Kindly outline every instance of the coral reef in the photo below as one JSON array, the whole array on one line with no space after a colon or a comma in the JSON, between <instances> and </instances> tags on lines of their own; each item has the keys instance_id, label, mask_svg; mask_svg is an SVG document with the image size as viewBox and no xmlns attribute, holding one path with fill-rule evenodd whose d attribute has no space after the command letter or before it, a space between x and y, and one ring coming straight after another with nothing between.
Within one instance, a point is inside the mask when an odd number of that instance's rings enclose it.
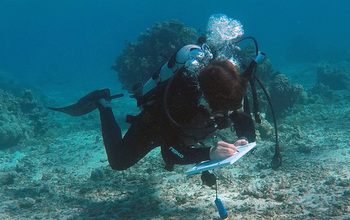
<instances>
[{"instance_id":1,"label":"coral reef","mask_svg":"<svg viewBox=\"0 0 350 220\"><path fill-rule=\"evenodd\" d=\"M298 85L295 85L291 84L290 79L285 76L286 75L281 74L277 74L273 79L270 85L269 86L269 90L271 101L273 104L274 109L276 114L276 116L282 116L286 111L288 109L294 106L301 99L303 94L303 90L302 86Z\"/></svg>"},{"instance_id":2,"label":"coral reef","mask_svg":"<svg viewBox=\"0 0 350 220\"><path fill-rule=\"evenodd\" d=\"M177 21L173 20L172 22L156 23L151 29L147 29L147 33L141 33L138 39L137 43L133 43L127 42L122 54L117 57L115 66L111 67L118 72L118 79L122 84L124 89L131 91L133 85L138 82L146 82L153 74L166 60L164 56L170 57L176 50L187 44L196 43L197 41L197 36L194 29L186 27Z\"/></svg>"},{"instance_id":3,"label":"coral reef","mask_svg":"<svg viewBox=\"0 0 350 220\"><path fill-rule=\"evenodd\" d=\"M0 70L0 89L1 89L12 94L16 96L20 96L24 91L25 90L21 87L19 82L12 77L10 73L4 72Z\"/></svg>"},{"instance_id":4,"label":"coral reef","mask_svg":"<svg viewBox=\"0 0 350 220\"><path fill-rule=\"evenodd\" d=\"M260 114L261 122L260 124L256 124L257 135L257 139L259 140L263 139L265 140L269 138L274 135L274 129L272 125L265 119L265 114Z\"/></svg>"},{"instance_id":5,"label":"coral reef","mask_svg":"<svg viewBox=\"0 0 350 220\"><path fill-rule=\"evenodd\" d=\"M14 145L17 144L20 139L23 138L24 134L23 127L26 126L26 122L22 125L20 121L17 116L17 111L15 110L19 109L19 106L14 97L9 94L4 92L5 91L0 90L0 101L2 104L0 108L0 149L6 148Z\"/></svg>"},{"instance_id":6,"label":"coral reef","mask_svg":"<svg viewBox=\"0 0 350 220\"><path fill-rule=\"evenodd\" d=\"M313 104L332 104L333 102L338 100L339 98L334 92L334 90L332 90L327 86L326 86L323 84L316 84L313 88L308 91L308 103Z\"/></svg>"},{"instance_id":7,"label":"coral reef","mask_svg":"<svg viewBox=\"0 0 350 220\"><path fill-rule=\"evenodd\" d=\"M0 107L0 149L5 149L13 146L17 144L22 140L28 139L44 135L48 130L50 128L57 126L57 124L53 120L48 117L47 112L45 112L43 108L38 106L38 101L34 99L33 94L31 90L26 90L21 97L17 97L11 94L0 89L0 102L2 103Z\"/></svg>"},{"instance_id":8,"label":"coral reef","mask_svg":"<svg viewBox=\"0 0 350 220\"><path fill-rule=\"evenodd\" d=\"M327 63L323 63L318 65L317 70L317 83L321 83L326 86L327 86L333 90L343 90L350 89L350 70L341 65L335 66L331 66L331 65Z\"/></svg>"},{"instance_id":9,"label":"coral reef","mask_svg":"<svg viewBox=\"0 0 350 220\"><path fill-rule=\"evenodd\" d=\"M291 83L290 79L283 74L274 71L271 63L268 58L263 58L257 67L256 73L255 74L263 84L264 87L266 88L269 95L275 111L277 117L284 117L288 109L292 108L295 104L304 103L307 98L303 88L301 85ZM249 65L255 55L255 47L251 44L239 50L235 51L238 60L242 65L243 68ZM255 82L258 94L259 104L261 113L267 113L266 118L271 121L271 112L267 100L263 91L257 82ZM264 131L265 129L260 126ZM250 91L247 92L250 94Z\"/></svg>"},{"instance_id":10,"label":"coral reef","mask_svg":"<svg viewBox=\"0 0 350 220\"><path fill-rule=\"evenodd\" d=\"M290 79L282 73L274 71L272 65L268 59L264 58L259 64L255 73L266 89L270 97L275 113L277 117L284 117L288 111L287 111L297 104L305 103L307 99L307 95L301 85L291 83ZM272 120L271 115L271 111L265 94L257 81L256 84L260 109L260 112L266 114L266 118L270 121ZM250 63L255 54L254 47L248 46L239 51L240 62L246 66ZM248 91L248 95L251 96L250 91Z\"/></svg>"}]
</instances>

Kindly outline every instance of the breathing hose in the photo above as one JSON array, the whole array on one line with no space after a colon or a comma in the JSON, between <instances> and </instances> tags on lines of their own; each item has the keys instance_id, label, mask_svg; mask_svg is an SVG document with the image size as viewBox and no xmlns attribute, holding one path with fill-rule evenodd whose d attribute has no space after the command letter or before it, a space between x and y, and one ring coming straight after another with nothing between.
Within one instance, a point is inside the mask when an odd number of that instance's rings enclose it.
<instances>
[{"instance_id":1,"label":"breathing hose","mask_svg":"<svg viewBox=\"0 0 350 220\"><path fill-rule=\"evenodd\" d=\"M248 74L244 77L247 77L251 85L252 91L255 118L258 124L261 121L258 115L258 105L257 94L254 81L256 80L259 84L262 89L263 90L269 104L273 118L274 123L275 135L275 153L272 159L271 166L274 169L276 169L282 165L282 156L280 152L280 150L278 136L277 122L272 104L269 96L267 91L257 76L255 75L256 69L257 64L261 58L266 54L262 53L259 53L258 46L257 42L255 38L251 36L248 36L232 42L235 44L237 44L244 40L250 39L254 41L255 47L255 51L256 57L244 72Z\"/></svg>"}]
</instances>

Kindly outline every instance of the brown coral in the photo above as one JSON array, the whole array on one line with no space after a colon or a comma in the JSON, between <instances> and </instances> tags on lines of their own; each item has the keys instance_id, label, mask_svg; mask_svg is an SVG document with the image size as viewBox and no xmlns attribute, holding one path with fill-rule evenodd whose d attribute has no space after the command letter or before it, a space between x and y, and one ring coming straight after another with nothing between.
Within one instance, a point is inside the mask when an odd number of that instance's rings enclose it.
<instances>
[{"instance_id":1,"label":"brown coral","mask_svg":"<svg viewBox=\"0 0 350 220\"><path fill-rule=\"evenodd\" d=\"M162 54L169 57L178 49L187 44L196 43L197 37L194 29L186 27L177 21L174 20L170 22L165 22L161 24L157 23L150 29L148 28L146 33L141 33L137 43L126 42L126 46L121 55L117 57L115 66L111 67L118 72L118 79L122 84L124 89L128 90L130 92L133 85L138 82L146 82L153 74L166 60Z\"/></svg>"},{"instance_id":2,"label":"brown coral","mask_svg":"<svg viewBox=\"0 0 350 220\"><path fill-rule=\"evenodd\" d=\"M298 103L299 100L302 96L303 92L303 88L301 85L297 85L291 84L290 79L285 76L286 75L281 74L277 74L272 82L270 86L270 97L273 104L274 109L277 115L278 116L282 116L285 112L288 109L294 106L294 104Z\"/></svg>"}]
</instances>

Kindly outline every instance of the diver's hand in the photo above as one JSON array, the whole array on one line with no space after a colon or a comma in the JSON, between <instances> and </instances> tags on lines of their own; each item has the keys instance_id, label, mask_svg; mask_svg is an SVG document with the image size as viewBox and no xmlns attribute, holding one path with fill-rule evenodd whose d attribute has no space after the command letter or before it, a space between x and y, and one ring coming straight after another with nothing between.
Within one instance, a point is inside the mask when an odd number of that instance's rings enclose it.
<instances>
[{"instance_id":1,"label":"diver's hand","mask_svg":"<svg viewBox=\"0 0 350 220\"><path fill-rule=\"evenodd\" d=\"M238 140L233 144L238 147L241 146L243 146L249 144L248 140L247 142L247 139L244 138L243 140L243 138Z\"/></svg>"},{"instance_id":2,"label":"diver's hand","mask_svg":"<svg viewBox=\"0 0 350 220\"><path fill-rule=\"evenodd\" d=\"M232 156L236 153L238 149L237 148L238 146L242 146L248 144L247 140L241 139L232 144L223 141L219 141L216 146L212 147L210 150L210 159L213 160L221 160L226 159Z\"/></svg>"}]
</instances>

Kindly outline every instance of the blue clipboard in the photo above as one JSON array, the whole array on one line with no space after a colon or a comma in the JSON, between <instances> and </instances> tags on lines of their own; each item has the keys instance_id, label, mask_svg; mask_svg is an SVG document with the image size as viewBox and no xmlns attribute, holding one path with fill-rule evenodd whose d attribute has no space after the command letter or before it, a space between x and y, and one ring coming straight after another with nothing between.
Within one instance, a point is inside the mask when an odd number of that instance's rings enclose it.
<instances>
[{"instance_id":1,"label":"blue clipboard","mask_svg":"<svg viewBox=\"0 0 350 220\"><path fill-rule=\"evenodd\" d=\"M256 142L253 142L246 145L241 146L237 147L239 151L240 152L236 152L232 157L222 160L213 161L209 160L210 161L204 161L198 164L185 172L188 175L196 174L205 171L217 168L226 166L231 165L233 164L256 146Z\"/></svg>"}]
</instances>

